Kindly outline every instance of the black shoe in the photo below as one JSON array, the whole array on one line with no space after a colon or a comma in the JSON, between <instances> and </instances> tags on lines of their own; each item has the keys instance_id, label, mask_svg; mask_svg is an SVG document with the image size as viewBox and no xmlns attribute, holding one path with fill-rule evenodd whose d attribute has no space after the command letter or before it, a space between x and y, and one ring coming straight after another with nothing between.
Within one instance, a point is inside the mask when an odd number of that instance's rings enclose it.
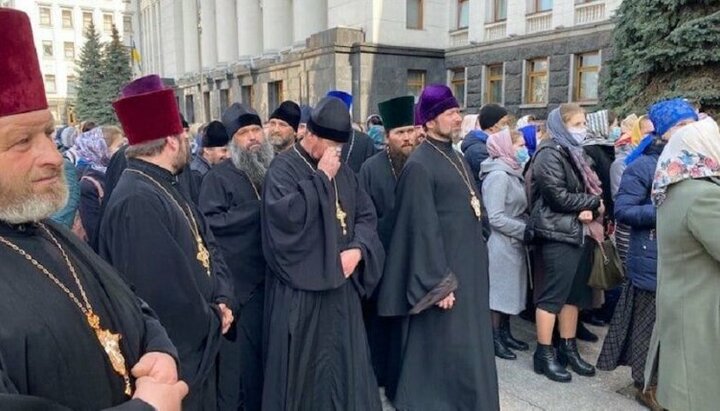
<instances>
[{"instance_id":1,"label":"black shoe","mask_svg":"<svg viewBox=\"0 0 720 411\"><path fill-rule=\"evenodd\" d=\"M558 353L558 361L561 365L565 366L569 364L573 371L582 376L593 376L596 372L595 367L584 361L579 354L575 338L569 339L562 339Z\"/></svg>"},{"instance_id":2,"label":"black shoe","mask_svg":"<svg viewBox=\"0 0 720 411\"><path fill-rule=\"evenodd\" d=\"M514 360L517 358L515 353L512 352L504 343L500 335L499 331L494 331L494 346L495 356L502 359L510 360Z\"/></svg>"},{"instance_id":3,"label":"black shoe","mask_svg":"<svg viewBox=\"0 0 720 411\"><path fill-rule=\"evenodd\" d=\"M538 374L543 374L552 381L561 382L570 382L572 378L570 373L560 364L556 358L552 345L543 345L538 343L536 350L533 356L533 369Z\"/></svg>"},{"instance_id":4,"label":"black shoe","mask_svg":"<svg viewBox=\"0 0 720 411\"><path fill-rule=\"evenodd\" d=\"M576 333L576 338L579 340L589 342L597 342L599 339L597 335L596 335L586 328L582 322L578 321Z\"/></svg>"},{"instance_id":5,"label":"black shoe","mask_svg":"<svg viewBox=\"0 0 720 411\"><path fill-rule=\"evenodd\" d=\"M501 339L505 345L505 346L511 349L521 351L529 351L529 345L523 341L515 339L511 334L509 318L504 319L501 323L499 331L498 329Z\"/></svg>"},{"instance_id":6,"label":"black shoe","mask_svg":"<svg viewBox=\"0 0 720 411\"><path fill-rule=\"evenodd\" d=\"M608 324L596 314L594 309L593 311L585 311L581 313L580 317L582 322L595 326L602 327Z\"/></svg>"}]
</instances>

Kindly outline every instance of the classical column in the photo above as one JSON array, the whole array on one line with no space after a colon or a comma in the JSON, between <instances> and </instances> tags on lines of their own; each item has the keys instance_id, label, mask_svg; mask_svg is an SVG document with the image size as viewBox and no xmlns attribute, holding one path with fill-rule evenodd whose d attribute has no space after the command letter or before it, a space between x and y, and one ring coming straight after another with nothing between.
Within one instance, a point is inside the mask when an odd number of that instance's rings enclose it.
<instances>
[{"instance_id":1,"label":"classical column","mask_svg":"<svg viewBox=\"0 0 720 411\"><path fill-rule=\"evenodd\" d=\"M216 36L217 54L217 61L223 63L228 63L236 61L238 57L238 26L236 9L235 4L236 0L215 0L216 13L215 18L217 30Z\"/></svg>"},{"instance_id":2,"label":"classical column","mask_svg":"<svg viewBox=\"0 0 720 411\"><path fill-rule=\"evenodd\" d=\"M217 63L217 45L215 11L215 0L201 0L201 17L202 33L201 37L202 49L202 64L204 68L213 68Z\"/></svg>"},{"instance_id":3,"label":"classical column","mask_svg":"<svg viewBox=\"0 0 720 411\"><path fill-rule=\"evenodd\" d=\"M277 52L284 48L291 46L293 41L293 16L292 18L293 9L292 4L293 0L263 0L263 44L265 52Z\"/></svg>"},{"instance_id":4,"label":"classical column","mask_svg":"<svg viewBox=\"0 0 720 411\"><path fill-rule=\"evenodd\" d=\"M183 11L182 18L183 35L184 43L184 68L187 73L195 73L199 71L198 50L198 45L199 37L197 27L197 15L196 0L182 0L182 7Z\"/></svg>"},{"instance_id":5,"label":"classical column","mask_svg":"<svg viewBox=\"0 0 720 411\"><path fill-rule=\"evenodd\" d=\"M327 29L327 11L328 9L327 0L293 0L293 16L294 20L293 27L293 45L304 45L307 38L313 34Z\"/></svg>"},{"instance_id":6,"label":"classical column","mask_svg":"<svg viewBox=\"0 0 720 411\"><path fill-rule=\"evenodd\" d=\"M238 44L238 55L241 57L251 57L261 54L263 50L263 11L259 0L237 0Z\"/></svg>"}]
</instances>

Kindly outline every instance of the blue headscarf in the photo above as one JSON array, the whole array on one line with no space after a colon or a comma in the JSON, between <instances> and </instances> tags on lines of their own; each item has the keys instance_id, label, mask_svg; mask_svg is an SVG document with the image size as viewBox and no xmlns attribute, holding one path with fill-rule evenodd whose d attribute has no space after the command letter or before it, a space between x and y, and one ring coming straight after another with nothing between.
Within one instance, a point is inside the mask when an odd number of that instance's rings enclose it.
<instances>
[{"instance_id":1,"label":"blue headscarf","mask_svg":"<svg viewBox=\"0 0 720 411\"><path fill-rule=\"evenodd\" d=\"M652 132L644 137L638 145L634 150L630 152L625 159L625 165L629 165L640 157L644 152L646 148L650 146L656 137Z\"/></svg>"},{"instance_id":2,"label":"blue headscarf","mask_svg":"<svg viewBox=\"0 0 720 411\"><path fill-rule=\"evenodd\" d=\"M655 134L661 137L674 126L681 121L690 119L698 121L698 116L693 106L689 104L686 100L680 98L676 98L659 102L651 106L648 112L648 116L653 124L655 129Z\"/></svg>"},{"instance_id":3,"label":"blue headscarf","mask_svg":"<svg viewBox=\"0 0 720 411\"><path fill-rule=\"evenodd\" d=\"M523 127L518 130L523 134L526 147L530 156L534 155L537 147L537 126L532 124Z\"/></svg>"}]
</instances>

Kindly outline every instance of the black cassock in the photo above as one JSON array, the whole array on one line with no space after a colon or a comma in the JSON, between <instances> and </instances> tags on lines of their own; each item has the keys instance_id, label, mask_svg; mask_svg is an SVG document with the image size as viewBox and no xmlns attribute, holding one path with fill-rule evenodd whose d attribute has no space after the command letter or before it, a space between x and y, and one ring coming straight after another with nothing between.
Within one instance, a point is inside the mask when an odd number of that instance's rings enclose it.
<instances>
[{"instance_id":1,"label":"black cassock","mask_svg":"<svg viewBox=\"0 0 720 411\"><path fill-rule=\"evenodd\" d=\"M223 342L219 360L219 404L221 409L240 409L240 376L244 395L244 410L249 411L260 410L262 391L262 328L266 266L262 250L260 227L261 200L257 197L262 187L254 187L246 173L240 170L228 159L212 168L202 179L199 207L209 223L232 277L235 293L237 322L228 334L229 340Z\"/></svg>"},{"instance_id":2,"label":"black cassock","mask_svg":"<svg viewBox=\"0 0 720 411\"><path fill-rule=\"evenodd\" d=\"M89 326L84 315L70 297L25 258L5 245L0 243L0 384L0 410L95 410L112 408L118 410L151 410L150 405L125 397L123 380L113 369L93 330ZM144 353L152 351L165 352L177 358L177 352L151 309L139 300L110 266L64 228L48 221L44 222L69 256L93 309L100 318L102 328L121 335L120 346L129 371ZM0 235L26 251L73 292L82 303L82 298L61 252L38 225L32 224L11 226L0 222Z\"/></svg>"},{"instance_id":3,"label":"black cassock","mask_svg":"<svg viewBox=\"0 0 720 411\"><path fill-rule=\"evenodd\" d=\"M379 314L386 316L407 315L403 333L401 365L398 381L388 390L398 410L499 410L498 390L489 307L487 247L482 235L482 226L471 207L469 189L454 166L426 141L415 150L407 162L400 176L396 192L396 218L382 282L379 292ZM470 169L465 160L457 157L450 144L432 140L435 145L459 167L464 167L470 180L470 187L475 190ZM434 305L455 288L455 306L447 311Z\"/></svg>"},{"instance_id":4,"label":"black cassock","mask_svg":"<svg viewBox=\"0 0 720 411\"><path fill-rule=\"evenodd\" d=\"M377 384L372 370L369 350L362 317L361 299L372 293L379 279L385 254L376 233L376 215L370 199L360 187L352 170L345 165L341 166L336 176L340 205L347 215L347 234L343 234L336 216L334 184L324 173L315 169L317 163L305 152L300 144L295 144L291 149L278 155L269 168L264 185L262 226L263 248L269 270L266 287L265 326L267 350L263 399L263 409L267 411L306 410L381 410ZM350 247L362 250L362 261L349 279L344 278L339 254Z\"/></svg>"},{"instance_id":5,"label":"black cassock","mask_svg":"<svg viewBox=\"0 0 720 411\"><path fill-rule=\"evenodd\" d=\"M361 187L369 194L375 207L378 219L377 230L384 248L387 252L392 232L393 222L393 212L395 201L395 189L397 182L387 151L383 151L376 154L365 162L362 166L358 177ZM401 325L398 318L379 317L377 311L377 290L363 305L365 323L372 356L373 366L379 385L383 387L387 385L388 380L396 379L399 343L398 333Z\"/></svg>"},{"instance_id":6,"label":"black cassock","mask_svg":"<svg viewBox=\"0 0 720 411\"><path fill-rule=\"evenodd\" d=\"M371 137L365 133L353 130L351 137L348 142L343 145L341 153L341 159L356 173L358 173L363 163L371 157L377 152Z\"/></svg>"},{"instance_id":7,"label":"black cassock","mask_svg":"<svg viewBox=\"0 0 720 411\"><path fill-rule=\"evenodd\" d=\"M117 268L138 295L154 309L178 350L180 358L180 377L190 385L190 393L183 404L186 409L212 409L216 394L214 386L214 365L221 342L221 318L216 303L232 304L232 287L224 261L215 247L214 238L204 218L177 188L177 179L167 170L139 159L130 159L108 203L101 225L99 245L100 255ZM196 258L197 244L186 216L163 190L148 178L131 170L137 170L148 175L164 187L185 210L191 210L200 230L200 234L211 254L211 271L210 276Z\"/></svg>"}]
</instances>

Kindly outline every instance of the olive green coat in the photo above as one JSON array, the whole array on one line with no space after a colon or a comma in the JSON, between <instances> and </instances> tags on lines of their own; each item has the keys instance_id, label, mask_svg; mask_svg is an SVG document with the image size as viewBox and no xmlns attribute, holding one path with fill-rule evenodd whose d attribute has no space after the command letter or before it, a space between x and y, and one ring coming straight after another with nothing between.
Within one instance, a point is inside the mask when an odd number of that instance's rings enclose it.
<instances>
[{"instance_id":1,"label":"olive green coat","mask_svg":"<svg viewBox=\"0 0 720 411\"><path fill-rule=\"evenodd\" d=\"M720 182L688 179L669 187L666 199L658 209L657 218L658 252L657 318L649 349L645 380L649 382L651 373L657 365L658 377L657 399L661 405L670 410L711 410L720 408L720 270Z\"/></svg>"}]
</instances>

